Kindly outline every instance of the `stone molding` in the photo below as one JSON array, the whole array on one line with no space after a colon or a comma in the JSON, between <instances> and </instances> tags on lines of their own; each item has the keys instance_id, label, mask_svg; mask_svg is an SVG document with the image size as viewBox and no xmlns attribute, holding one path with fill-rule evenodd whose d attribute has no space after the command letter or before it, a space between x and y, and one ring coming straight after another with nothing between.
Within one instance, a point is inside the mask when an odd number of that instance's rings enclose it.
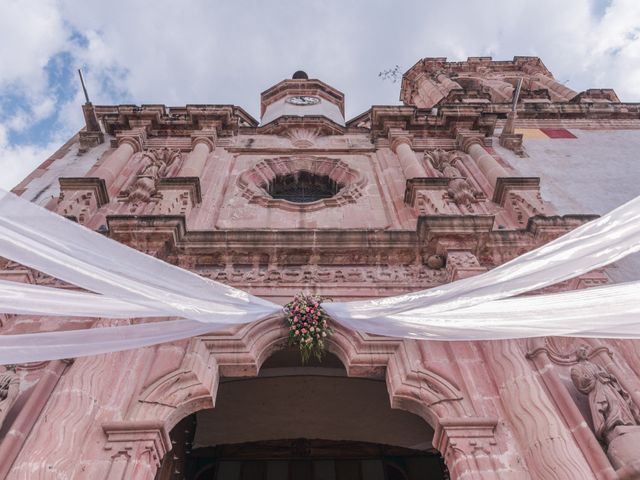
<instances>
[{"instance_id":1,"label":"stone molding","mask_svg":"<svg viewBox=\"0 0 640 480\"><path fill-rule=\"evenodd\" d=\"M446 191L450 181L450 178L440 177L415 177L407 180L405 189L404 200L407 205L415 206L418 197L420 192L432 190L439 191Z\"/></svg>"},{"instance_id":2,"label":"stone molding","mask_svg":"<svg viewBox=\"0 0 640 480\"><path fill-rule=\"evenodd\" d=\"M202 197L200 181L200 177L163 177L158 180L157 189L159 192L165 190L175 190L184 191L188 193L192 206L198 205L202 203Z\"/></svg>"},{"instance_id":3,"label":"stone molding","mask_svg":"<svg viewBox=\"0 0 640 480\"><path fill-rule=\"evenodd\" d=\"M401 144L405 144L412 148L413 148L413 145L411 137L407 135L394 135L390 134L390 147L393 152L397 154L397 149Z\"/></svg>"},{"instance_id":4,"label":"stone molding","mask_svg":"<svg viewBox=\"0 0 640 480\"><path fill-rule=\"evenodd\" d=\"M484 148L484 137L480 134L476 132L459 132L456 137L456 141L458 148L468 154L472 145L477 144Z\"/></svg>"},{"instance_id":5,"label":"stone molding","mask_svg":"<svg viewBox=\"0 0 640 480\"><path fill-rule=\"evenodd\" d=\"M294 156L271 159L264 159L238 176L237 183L241 195L251 203L261 205L267 208L277 208L289 211L304 212L309 212L331 207L336 207L355 202L362 196L364 189L368 183L366 177L343 161L325 157L303 156ZM342 186L335 196L307 203L296 203L281 199L274 199L267 192L268 183L280 175L294 174L298 172L306 172L321 176L327 176L336 183Z\"/></svg>"},{"instance_id":6,"label":"stone molding","mask_svg":"<svg viewBox=\"0 0 640 480\"><path fill-rule=\"evenodd\" d=\"M216 130L201 130L191 134L191 145L192 149L198 144L202 143L208 146L210 153L214 151L216 147L217 134Z\"/></svg>"},{"instance_id":7,"label":"stone molding","mask_svg":"<svg viewBox=\"0 0 640 480\"><path fill-rule=\"evenodd\" d=\"M540 177L498 177L496 183L492 201L499 205L504 206L509 192L513 190L522 190L538 192L540 188Z\"/></svg>"},{"instance_id":8,"label":"stone molding","mask_svg":"<svg viewBox=\"0 0 640 480\"><path fill-rule=\"evenodd\" d=\"M112 458L122 455L130 457L143 451L149 452L152 459L156 467L159 467L164 454L171 450L171 442L167 431L162 422L130 421L122 421L120 422L106 422L102 424L102 427L107 439L104 449L112 453Z\"/></svg>"},{"instance_id":9,"label":"stone molding","mask_svg":"<svg viewBox=\"0 0 640 480\"><path fill-rule=\"evenodd\" d=\"M161 432L160 424L167 432L182 418L203 408L214 407L219 377L256 377L263 362L276 351L286 347L287 330L280 316L275 315L262 321L225 332L200 336L191 340L183 360L174 370L163 374L142 391L123 422L104 425L108 446L119 440L124 446L129 439L135 438L136 431L141 431L144 435L137 434L142 442L148 442L148 428L136 429L131 425L153 426L153 432ZM457 436L464 436L465 425L471 429L470 435L480 438L481 434L475 432L481 426L486 430L496 423L494 419L468 418L471 407L454 381L426 368L419 359L421 355L417 342L370 335L351 331L335 323L334 334L327 343L327 349L341 360L349 377L386 379L392 408L400 408L420 416L437 429L442 428L449 432L455 430ZM439 426L441 419L448 419L443 426Z\"/></svg>"},{"instance_id":10,"label":"stone molding","mask_svg":"<svg viewBox=\"0 0 640 480\"><path fill-rule=\"evenodd\" d=\"M463 418L441 418L436 428L433 442L435 447L442 453L446 460L452 454L451 450L457 450L462 452L466 455L472 454L477 450L481 450L489 455L497 444L495 437L495 432L498 422L498 418L468 417Z\"/></svg>"},{"instance_id":11,"label":"stone molding","mask_svg":"<svg viewBox=\"0 0 640 480\"><path fill-rule=\"evenodd\" d=\"M96 200L97 208L99 208L109 203L109 197L105 181L101 178L95 177L59 177L60 192L67 192L82 191L93 194Z\"/></svg>"},{"instance_id":12,"label":"stone molding","mask_svg":"<svg viewBox=\"0 0 640 480\"><path fill-rule=\"evenodd\" d=\"M134 154L137 153L142 152L144 148L144 143L146 139L146 133L144 129L137 128L137 129L126 131L120 131L116 133L116 138L117 146L124 144L129 144L133 148Z\"/></svg>"}]
</instances>

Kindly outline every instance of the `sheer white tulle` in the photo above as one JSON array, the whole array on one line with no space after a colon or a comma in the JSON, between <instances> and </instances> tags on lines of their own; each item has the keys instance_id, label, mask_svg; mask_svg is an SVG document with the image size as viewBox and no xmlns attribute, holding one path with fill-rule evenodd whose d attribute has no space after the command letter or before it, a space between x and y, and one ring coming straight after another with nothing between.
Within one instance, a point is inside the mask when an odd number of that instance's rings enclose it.
<instances>
[{"instance_id":1,"label":"sheer white tulle","mask_svg":"<svg viewBox=\"0 0 640 480\"><path fill-rule=\"evenodd\" d=\"M9 193L0 190L0 255L95 293L91 293L4 281L0 281L0 312L31 315L124 318L158 317L183 318L134 325L28 334L0 335L0 363L28 362L112 352L186 338L258 320L281 312L280 306L231 287L212 281L134 250ZM481 275L411 294L368 301L325 303L324 307L334 320L352 329L396 337L445 340L498 339L549 335L640 338L639 298L640 282L636 282L557 294L507 298L554 284L608 264L640 249L640 197L597 219L584 225L548 244Z\"/></svg>"}]
</instances>

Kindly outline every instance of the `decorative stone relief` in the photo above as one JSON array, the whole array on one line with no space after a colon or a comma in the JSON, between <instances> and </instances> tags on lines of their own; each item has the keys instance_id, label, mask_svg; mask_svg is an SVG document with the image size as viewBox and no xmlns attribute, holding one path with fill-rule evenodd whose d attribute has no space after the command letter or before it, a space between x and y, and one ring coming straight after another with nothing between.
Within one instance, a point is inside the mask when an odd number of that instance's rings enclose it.
<instances>
[{"instance_id":1,"label":"decorative stone relief","mask_svg":"<svg viewBox=\"0 0 640 480\"><path fill-rule=\"evenodd\" d=\"M262 160L252 168L241 173L238 178L237 183L243 197L251 203L262 205L269 208L279 208L291 211L312 211L328 207L334 207L356 202L361 195L367 182L366 177L351 168L343 161L324 157L298 156ZM305 172L309 174L328 178L339 186L339 191L334 196L307 203L295 203L282 199L275 199L268 192L269 184L275 180L277 176L283 176L295 174Z\"/></svg>"},{"instance_id":2,"label":"decorative stone relief","mask_svg":"<svg viewBox=\"0 0 640 480\"><path fill-rule=\"evenodd\" d=\"M14 404L19 394L20 382L20 378L16 371L16 365L7 365L5 371L0 376L0 428L1 428L11 408Z\"/></svg>"},{"instance_id":3,"label":"decorative stone relief","mask_svg":"<svg viewBox=\"0 0 640 480\"><path fill-rule=\"evenodd\" d=\"M430 152L425 152L425 160L429 161L441 176L449 179L447 193L451 200L457 205L469 208L471 204L477 202L476 195L478 194L466 177L456 165L460 160L461 152L453 151L448 152L443 150L438 149Z\"/></svg>"},{"instance_id":4,"label":"decorative stone relief","mask_svg":"<svg viewBox=\"0 0 640 480\"><path fill-rule=\"evenodd\" d=\"M617 469L632 463L640 458L640 410L631 398L629 394L620 384L615 376L603 367L594 363L590 360L593 356L588 346L584 345L578 348L575 354L576 363L571 369L571 379L577 390L588 397L589 405L594 427L594 432L599 441L607 448L607 454L613 465Z\"/></svg>"},{"instance_id":5,"label":"decorative stone relief","mask_svg":"<svg viewBox=\"0 0 640 480\"><path fill-rule=\"evenodd\" d=\"M287 135L290 140L292 145L297 148L311 148L316 144L316 140L319 134L318 129L292 128L287 131Z\"/></svg>"},{"instance_id":6,"label":"decorative stone relief","mask_svg":"<svg viewBox=\"0 0 640 480\"><path fill-rule=\"evenodd\" d=\"M397 266L389 268L365 268L351 267L331 268L311 266L303 268L287 267L272 268L264 269L258 267L240 270L231 268L208 269L198 272L204 276L220 282L235 284L262 284L273 285L303 282L327 285L332 284L349 284L354 283L377 284L404 282L416 286L431 286L444 282L446 273L442 270L427 269L416 266Z\"/></svg>"},{"instance_id":7,"label":"decorative stone relief","mask_svg":"<svg viewBox=\"0 0 640 480\"><path fill-rule=\"evenodd\" d=\"M181 155L179 150L165 148L148 150L143 153L143 165L139 170L132 185L120 194L125 197L125 201L129 203L136 204L142 202L148 202L157 192L157 188L159 179L165 176L168 169Z\"/></svg>"}]
</instances>

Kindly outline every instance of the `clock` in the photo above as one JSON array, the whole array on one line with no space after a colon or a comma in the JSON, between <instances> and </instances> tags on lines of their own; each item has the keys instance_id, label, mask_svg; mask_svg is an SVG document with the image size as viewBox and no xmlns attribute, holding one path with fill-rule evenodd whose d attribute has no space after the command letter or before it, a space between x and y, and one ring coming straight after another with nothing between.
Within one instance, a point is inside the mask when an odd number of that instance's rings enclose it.
<instances>
[{"instance_id":1,"label":"clock","mask_svg":"<svg viewBox=\"0 0 640 480\"><path fill-rule=\"evenodd\" d=\"M320 102L320 98L313 96L294 96L286 98L286 102L293 105L300 106L316 105Z\"/></svg>"}]
</instances>

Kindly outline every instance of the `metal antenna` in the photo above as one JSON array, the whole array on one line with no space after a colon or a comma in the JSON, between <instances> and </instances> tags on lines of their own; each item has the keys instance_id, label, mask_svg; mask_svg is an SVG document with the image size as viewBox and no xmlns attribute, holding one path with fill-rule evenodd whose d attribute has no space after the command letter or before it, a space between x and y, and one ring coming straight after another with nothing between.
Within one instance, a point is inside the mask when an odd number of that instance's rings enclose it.
<instances>
[{"instance_id":1,"label":"metal antenna","mask_svg":"<svg viewBox=\"0 0 640 480\"><path fill-rule=\"evenodd\" d=\"M514 94L513 99L512 107L512 111L515 112L516 110L521 90L522 82L523 80L521 76L518 80Z\"/></svg>"},{"instance_id":2,"label":"metal antenna","mask_svg":"<svg viewBox=\"0 0 640 480\"><path fill-rule=\"evenodd\" d=\"M91 103L89 99L83 76L82 71L81 69L78 69L78 72L80 79L82 87L86 101L87 105Z\"/></svg>"}]
</instances>

